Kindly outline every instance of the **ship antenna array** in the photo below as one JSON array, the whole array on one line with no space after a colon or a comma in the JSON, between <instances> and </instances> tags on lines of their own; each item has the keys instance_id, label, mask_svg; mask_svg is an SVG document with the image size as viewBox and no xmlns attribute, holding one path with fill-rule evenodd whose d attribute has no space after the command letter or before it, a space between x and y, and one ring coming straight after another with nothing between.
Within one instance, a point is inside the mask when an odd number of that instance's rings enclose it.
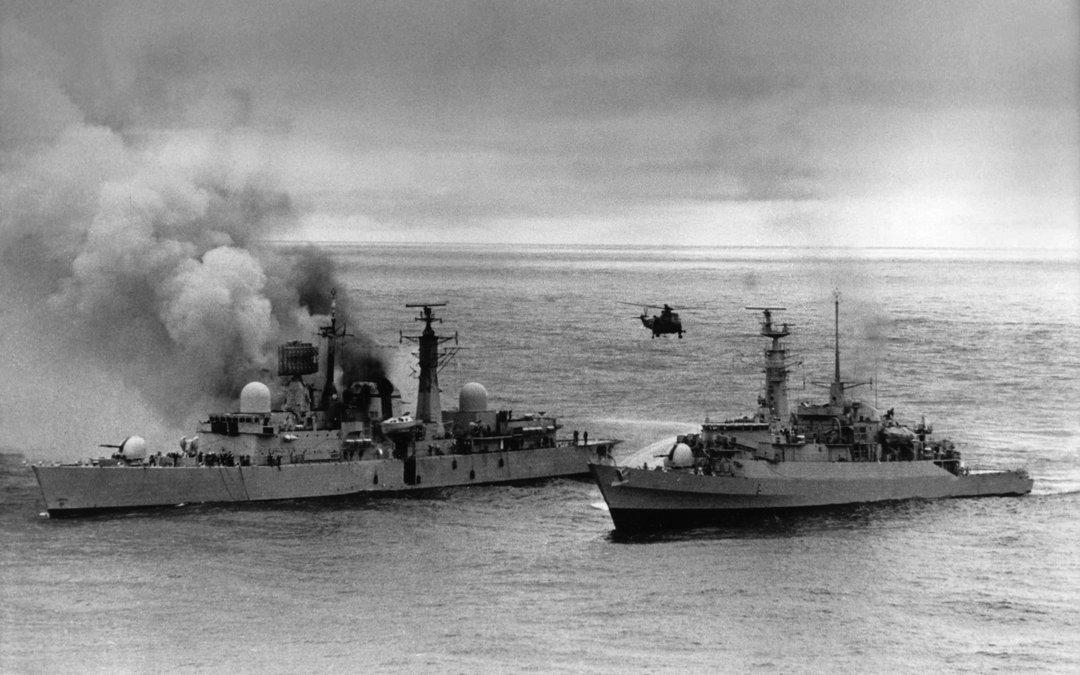
<instances>
[{"instance_id":1,"label":"ship antenna array","mask_svg":"<svg viewBox=\"0 0 1080 675\"><path fill-rule=\"evenodd\" d=\"M457 346L458 336L457 331L451 336L436 336L431 327L433 322L443 323L442 318L434 315L433 308L446 306L448 302L431 302L405 303L407 308L421 308L420 317L414 317L415 321L425 322L425 335L430 331L431 338L439 344L453 340L455 345L438 354L437 362L434 364L437 372L441 371L453 358L461 348ZM407 340L419 343L421 336L405 336L403 331L399 331L399 343Z\"/></svg>"},{"instance_id":2,"label":"ship antenna array","mask_svg":"<svg viewBox=\"0 0 1080 675\"><path fill-rule=\"evenodd\" d=\"M834 290L834 352L835 356L834 363L834 377L833 384L838 386L843 390L851 389L857 387L867 385L873 386L875 379L859 382L843 382L841 378L840 367L839 319L839 306L840 294L839 290ZM826 383L815 382L814 384L822 385ZM877 403L875 390L875 408Z\"/></svg>"},{"instance_id":3,"label":"ship antenna array","mask_svg":"<svg viewBox=\"0 0 1080 675\"><path fill-rule=\"evenodd\" d=\"M762 311L764 315L764 319L762 325L762 335L767 337L780 338L787 336L789 325L784 323L780 330L774 331L772 323L772 311L786 311L786 307L760 306L747 306L746 310Z\"/></svg>"},{"instance_id":4,"label":"ship antenna array","mask_svg":"<svg viewBox=\"0 0 1080 675\"><path fill-rule=\"evenodd\" d=\"M321 337L329 339L351 337L355 335L347 333L347 327L345 322L343 321L339 332L337 328L336 309L336 289L332 289L330 294L331 298L330 325L321 327L318 334Z\"/></svg>"},{"instance_id":5,"label":"ship antenna array","mask_svg":"<svg viewBox=\"0 0 1080 675\"><path fill-rule=\"evenodd\" d=\"M354 336L347 332L344 320L339 331L337 326L336 311L336 289L331 289L331 300L330 324L320 328L318 335L327 340L326 373L319 406L320 410L328 410L332 397L336 395L335 388L333 383L335 364L336 351L335 347L337 340ZM315 389L314 385L309 385L309 390L313 393Z\"/></svg>"},{"instance_id":6,"label":"ship antenna array","mask_svg":"<svg viewBox=\"0 0 1080 675\"><path fill-rule=\"evenodd\" d=\"M437 307L445 307L447 302L406 303L405 307L412 308L422 308L420 317L414 317L414 321L422 321L426 323L425 329L430 329L433 322L443 323L442 318L434 315L432 308ZM399 343L407 339L414 341L418 339L418 336L405 336L403 331L399 331ZM454 336L442 337L438 337L439 343L453 339L456 345L458 338L458 334L455 330Z\"/></svg>"}]
</instances>

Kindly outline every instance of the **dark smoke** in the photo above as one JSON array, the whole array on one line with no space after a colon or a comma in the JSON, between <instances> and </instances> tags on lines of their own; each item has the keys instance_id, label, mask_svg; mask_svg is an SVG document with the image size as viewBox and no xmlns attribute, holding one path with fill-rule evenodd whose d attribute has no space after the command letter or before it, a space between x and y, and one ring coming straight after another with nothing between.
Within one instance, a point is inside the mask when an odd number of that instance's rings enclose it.
<instances>
[{"instance_id":1,"label":"dark smoke","mask_svg":"<svg viewBox=\"0 0 1080 675\"><path fill-rule=\"evenodd\" d=\"M386 363L379 357L378 352L371 349L369 345L363 342L355 343L346 342L343 350L342 381L346 387L355 382L361 381L368 382L379 382L387 377Z\"/></svg>"},{"instance_id":2,"label":"dark smoke","mask_svg":"<svg viewBox=\"0 0 1080 675\"><path fill-rule=\"evenodd\" d=\"M335 301L329 292L341 288L337 279L337 271L333 259L318 249L307 247L292 252L290 256L296 276L292 285L296 292L296 304L313 315L329 316L333 301L339 328L344 329L348 336L340 345L340 356L337 367L341 370L342 384L346 387L357 381L375 382L386 376L386 366L375 343L358 329L361 314L353 298L338 291Z\"/></svg>"}]
</instances>

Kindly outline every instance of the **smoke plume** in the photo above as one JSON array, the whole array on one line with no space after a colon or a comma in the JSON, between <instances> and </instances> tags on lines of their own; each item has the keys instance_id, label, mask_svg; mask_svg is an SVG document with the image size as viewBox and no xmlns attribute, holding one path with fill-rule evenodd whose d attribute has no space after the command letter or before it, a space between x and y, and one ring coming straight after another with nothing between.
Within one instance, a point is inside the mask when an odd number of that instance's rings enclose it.
<instances>
[{"instance_id":1,"label":"smoke plume","mask_svg":"<svg viewBox=\"0 0 1080 675\"><path fill-rule=\"evenodd\" d=\"M91 450L92 445L134 432L149 437L187 431L205 405L231 403L246 382L274 374L276 344L289 339L311 340L329 311L330 291L337 286L331 259L315 250L286 252L261 242L296 226L295 207L256 158L270 146L263 134L245 126L139 128L137 110L112 100L108 108L115 127L94 121L55 74L47 71L47 50L6 24L0 97L0 299L4 325L0 332L0 403L8 445L33 454L64 446L64 455ZM338 318L353 326L354 307L339 297ZM377 360L358 353L363 373L382 373ZM27 446L11 439L32 438Z\"/></svg>"}]
</instances>

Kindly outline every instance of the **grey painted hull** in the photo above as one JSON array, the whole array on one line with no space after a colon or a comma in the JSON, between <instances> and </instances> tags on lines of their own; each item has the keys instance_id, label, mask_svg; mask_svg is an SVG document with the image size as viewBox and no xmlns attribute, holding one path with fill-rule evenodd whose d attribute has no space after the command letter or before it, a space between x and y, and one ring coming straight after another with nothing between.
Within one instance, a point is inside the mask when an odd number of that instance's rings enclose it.
<instances>
[{"instance_id":1,"label":"grey painted hull","mask_svg":"<svg viewBox=\"0 0 1080 675\"><path fill-rule=\"evenodd\" d=\"M679 471L664 471L592 463L590 470L606 501L617 530L678 528L704 523L734 522L758 514L884 501L1028 494L1034 482L1024 471L984 472L955 475L928 461L878 463L869 462L783 462L776 464L755 461L747 462L743 476L712 476Z\"/></svg>"},{"instance_id":2,"label":"grey painted hull","mask_svg":"<svg viewBox=\"0 0 1080 675\"><path fill-rule=\"evenodd\" d=\"M585 445L461 455L443 455L416 457L415 472L407 471L407 461L396 459L320 462L268 466L106 467L63 465L33 467L50 516L63 517L102 511L196 503L233 503L343 496L362 493L389 493L475 484L511 482L563 476L588 475L588 460L593 458L601 442Z\"/></svg>"}]
</instances>

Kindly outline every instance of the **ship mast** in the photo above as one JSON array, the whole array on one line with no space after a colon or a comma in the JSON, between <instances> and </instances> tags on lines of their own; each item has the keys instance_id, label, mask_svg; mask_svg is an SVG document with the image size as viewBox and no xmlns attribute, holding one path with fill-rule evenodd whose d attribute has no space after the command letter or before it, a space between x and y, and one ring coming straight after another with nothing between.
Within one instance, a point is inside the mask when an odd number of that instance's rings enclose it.
<instances>
[{"instance_id":1,"label":"ship mast","mask_svg":"<svg viewBox=\"0 0 1080 675\"><path fill-rule=\"evenodd\" d=\"M347 336L345 325L343 321L340 332L337 327L336 314L336 289L331 291L331 302L330 325L320 327L319 335L327 341L327 354L324 386L322 392L319 409L325 411L329 409L332 398L336 393L334 382L336 351L337 340Z\"/></svg>"},{"instance_id":2,"label":"ship mast","mask_svg":"<svg viewBox=\"0 0 1080 675\"><path fill-rule=\"evenodd\" d=\"M846 383L841 379L840 366L839 321L839 290L834 293L834 342L835 356L834 379L830 384L830 406L845 407L845 390L872 383L870 381L850 383Z\"/></svg>"},{"instance_id":3,"label":"ship mast","mask_svg":"<svg viewBox=\"0 0 1080 675\"><path fill-rule=\"evenodd\" d=\"M786 350L781 340L790 334L786 323L779 326L772 324L772 312L786 310L782 307L748 307L745 309L763 311L763 318L760 334L772 340L770 347L765 352L766 393L765 404L769 411L769 423L785 424L790 416L787 393L787 380L788 370L786 362Z\"/></svg>"},{"instance_id":4,"label":"ship mast","mask_svg":"<svg viewBox=\"0 0 1080 675\"><path fill-rule=\"evenodd\" d=\"M834 333L835 355L835 364L834 381L839 382L841 377L840 372L840 359L839 336L839 291L836 291L834 297Z\"/></svg>"},{"instance_id":5,"label":"ship mast","mask_svg":"<svg viewBox=\"0 0 1080 675\"><path fill-rule=\"evenodd\" d=\"M421 315L414 320L425 322L425 328L420 336L410 336L400 335L401 339L416 342L419 346L419 380L416 411L415 418L426 423L436 422L441 428L442 420L442 411L438 378L439 360L439 345L444 342L457 339L456 333L452 336L439 336L433 331L432 323L436 321L441 323L442 319L435 316L431 308L446 306L445 302L439 303L423 303L405 304L410 308L422 308Z\"/></svg>"},{"instance_id":6,"label":"ship mast","mask_svg":"<svg viewBox=\"0 0 1080 675\"><path fill-rule=\"evenodd\" d=\"M834 292L834 338L835 358L834 379L830 386L830 404L834 406L842 406L844 403L844 384L841 379L840 360L839 331L839 291Z\"/></svg>"}]
</instances>

